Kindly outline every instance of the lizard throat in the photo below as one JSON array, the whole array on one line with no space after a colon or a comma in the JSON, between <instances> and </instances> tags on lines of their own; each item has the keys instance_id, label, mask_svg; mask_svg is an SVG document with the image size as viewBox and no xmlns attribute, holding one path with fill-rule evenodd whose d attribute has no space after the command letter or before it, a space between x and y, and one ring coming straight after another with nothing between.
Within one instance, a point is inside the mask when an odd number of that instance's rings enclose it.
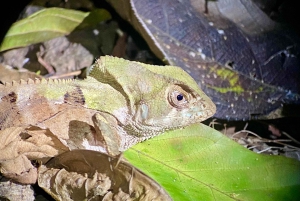
<instances>
[{"instance_id":1,"label":"lizard throat","mask_svg":"<svg viewBox=\"0 0 300 201\"><path fill-rule=\"evenodd\" d=\"M121 126L128 135L139 137L141 140L141 141L154 137L167 131L182 128L182 126L177 125L179 126L166 127L151 125L145 125L134 121L130 121L125 125Z\"/></svg>"}]
</instances>

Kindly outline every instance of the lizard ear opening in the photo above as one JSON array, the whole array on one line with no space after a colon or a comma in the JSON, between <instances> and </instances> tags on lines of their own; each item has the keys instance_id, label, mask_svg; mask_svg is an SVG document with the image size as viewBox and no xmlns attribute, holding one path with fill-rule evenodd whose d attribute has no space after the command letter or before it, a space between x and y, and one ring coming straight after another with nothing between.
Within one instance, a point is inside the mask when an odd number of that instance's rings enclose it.
<instances>
[{"instance_id":1,"label":"lizard ear opening","mask_svg":"<svg viewBox=\"0 0 300 201\"><path fill-rule=\"evenodd\" d=\"M189 106L189 103L192 97L190 92L182 88L181 86L177 85L172 85L168 90L168 102L174 107L180 109L185 108Z\"/></svg>"}]
</instances>

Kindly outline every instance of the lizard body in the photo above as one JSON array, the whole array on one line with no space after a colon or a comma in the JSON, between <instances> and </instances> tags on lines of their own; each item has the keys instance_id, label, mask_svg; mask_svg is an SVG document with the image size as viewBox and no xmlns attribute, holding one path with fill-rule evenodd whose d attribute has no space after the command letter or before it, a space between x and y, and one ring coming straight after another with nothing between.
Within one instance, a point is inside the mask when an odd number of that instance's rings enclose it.
<instances>
[{"instance_id":1,"label":"lizard body","mask_svg":"<svg viewBox=\"0 0 300 201\"><path fill-rule=\"evenodd\" d=\"M194 80L184 71L181 68L172 66L158 66L145 64L108 56L104 56L99 58L91 68L89 74L85 80L32 80L16 82L4 86L0 86L0 130L12 126L20 126L40 123L46 119L54 118L62 111L68 108L84 108L93 110L93 122L98 133L100 132L109 148L107 151L113 155L125 150L136 143L157 135L167 130L181 128L194 123L200 122L212 116L215 112L216 108L212 101L205 95Z\"/></svg>"}]
</instances>

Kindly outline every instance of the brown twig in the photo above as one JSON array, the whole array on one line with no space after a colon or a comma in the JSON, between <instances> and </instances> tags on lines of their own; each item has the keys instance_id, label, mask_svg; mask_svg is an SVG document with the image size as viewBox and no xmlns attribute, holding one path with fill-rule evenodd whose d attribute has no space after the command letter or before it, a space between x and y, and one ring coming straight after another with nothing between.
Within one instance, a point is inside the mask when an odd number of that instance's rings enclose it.
<instances>
[{"instance_id":1,"label":"brown twig","mask_svg":"<svg viewBox=\"0 0 300 201\"><path fill-rule=\"evenodd\" d=\"M38 62L43 66L45 67L49 74L55 74L55 71L53 67L46 62L45 61L41 56L37 53Z\"/></svg>"},{"instance_id":2,"label":"brown twig","mask_svg":"<svg viewBox=\"0 0 300 201\"><path fill-rule=\"evenodd\" d=\"M66 77L72 76L76 76L81 74L81 71L79 70L77 71L75 71L59 75L54 75L49 77L49 78L54 79L60 79Z\"/></svg>"}]
</instances>

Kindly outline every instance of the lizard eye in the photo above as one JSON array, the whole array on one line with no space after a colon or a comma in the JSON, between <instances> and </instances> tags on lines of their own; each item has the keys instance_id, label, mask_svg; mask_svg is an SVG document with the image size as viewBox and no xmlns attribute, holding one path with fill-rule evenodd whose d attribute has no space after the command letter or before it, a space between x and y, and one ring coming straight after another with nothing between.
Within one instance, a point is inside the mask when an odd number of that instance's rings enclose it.
<instances>
[{"instance_id":1,"label":"lizard eye","mask_svg":"<svg viewBox=\"0 0 300 201\"><path fill-rule=\"evenodd\" d=\"M180 101L184 99L184 96L182 94L178 94L177 96L177 100Z\"/></svg>"},{"instance_id":2,"label":"lizard eye","mask_svg":"<svg viewBox=\"0 0 300 201\"><path fill-rule=\"evenodd\" d=\"M175 85L177 86L173 86L171 90L169 91L168 98L169 103L174 107L179 108L183 108L187 106L189 102L189 94L179 86Z\"/></svg>"}]
</instances>

